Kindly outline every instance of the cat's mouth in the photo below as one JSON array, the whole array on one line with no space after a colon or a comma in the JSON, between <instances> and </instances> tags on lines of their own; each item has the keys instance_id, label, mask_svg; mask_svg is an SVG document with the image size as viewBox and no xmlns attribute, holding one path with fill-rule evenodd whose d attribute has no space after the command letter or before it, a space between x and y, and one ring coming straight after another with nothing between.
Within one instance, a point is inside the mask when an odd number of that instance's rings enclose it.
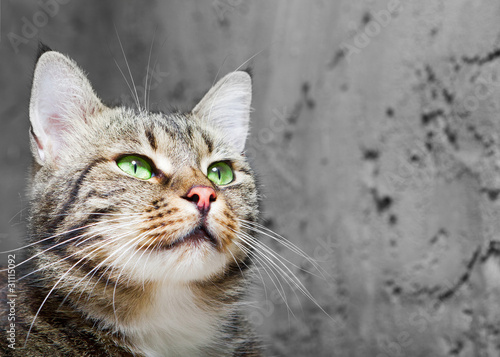
<instances>
[{"instance_id":1,"label":"cat's mouth","mask_svg":"<svg viewBox=\"0 0 500 357\"><path fill-rule=\"evenodd\" d=\"M217 239L208 231L204 225L202 225L197 227L187 234L168 245L164 246L167 250L183 244L194 244L192 245L202 244L203 242L207 242L213 245L213 246L217 246Z\"/></svg>"}]
</instances>

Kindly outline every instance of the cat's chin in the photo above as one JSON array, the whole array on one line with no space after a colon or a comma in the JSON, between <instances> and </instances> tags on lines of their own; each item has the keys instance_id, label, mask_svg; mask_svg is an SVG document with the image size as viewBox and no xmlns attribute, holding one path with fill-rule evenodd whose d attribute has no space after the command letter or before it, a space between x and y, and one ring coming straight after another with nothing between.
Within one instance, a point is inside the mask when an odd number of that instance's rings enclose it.
<instances>
[{"instance_id":1,"label":"cat's chin","mask_svg":"<svg viewBox=\"0 0 500 357\"><path fill-rule=\"evenodd\" d=\"M119 254L114 254L114 264L118 270L123 269L123 274L133 280L140 283L151 282L184 282L203 281L222 273L229 262L230 254L223 252L218 248L220 244L218 239L213 236L206 228L196 227L173 242L167 243L161 246L157 244L154 249L145 250L140 247L133 249L124 248ZM134 264L130 263L134 259Z\"/></svg>"},{"instance_id":2,"label":"cat's chin","mask_svg":"<svg viewBox=\"0 0 500 357\"><path fill-rule=\"evenodd\" d=\"M225 268L228 262L227 256L212 247L212 243L203 238L201 242L198 238L190 237L187 241L185 240L173 249L165 251L160 251L149 258L146 267L148 279L159 281L182 282L202 281L221 273Z\"/></svg>"}]
</instances>

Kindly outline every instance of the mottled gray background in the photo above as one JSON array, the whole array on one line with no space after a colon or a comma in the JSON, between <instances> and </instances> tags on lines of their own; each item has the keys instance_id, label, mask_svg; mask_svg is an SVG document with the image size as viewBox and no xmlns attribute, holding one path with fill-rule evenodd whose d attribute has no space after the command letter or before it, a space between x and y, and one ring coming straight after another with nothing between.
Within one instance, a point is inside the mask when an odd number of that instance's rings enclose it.
<instances>
[{"instance_id":1,"label":"mottled gray background","mask_svg":"<svg viewBox=\"0 0 500 357\"><path fill-rule=\"evenodd\" d=\"M299 271L311 265L279 245L264 241L292 262L287 265L303 282L325 312L304 295L282 283L289 301L285 304L269 280L264 291L259 280L250 316L269 345L269 356L500 356L500 265L499 261L500 127L499 113L500 91L500 3L493 1L304 0L106 1L59 0L58 9L44 6L56 0L24 1L2 0L0 19L0 149L1 179L0 230L2 247L11 247L23 234L26 202L23 195L28 162L28 105L31 73L38 39L74 58L88 73L91 81L103 100L131 101L131 96L114 62L126 67L113 26L118 32L137 84L144 82L150 45L156 32L152 59L158 58L150 97L155 107L190 109L217 78L249 61L254 70L254 108L248 152L260 177L264 194L263 216L267 226L286 237L319 262L329 275L325 280Z\"/></svg>"}]
</instances>

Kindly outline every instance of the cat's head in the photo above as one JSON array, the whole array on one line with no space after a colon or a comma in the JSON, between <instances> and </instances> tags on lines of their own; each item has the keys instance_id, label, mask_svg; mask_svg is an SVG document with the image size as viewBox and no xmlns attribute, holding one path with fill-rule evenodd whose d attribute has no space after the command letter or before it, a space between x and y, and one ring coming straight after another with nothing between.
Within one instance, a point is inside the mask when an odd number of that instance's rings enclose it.
<instances>
[{"instance_id":1,"label":"cat's head","mask_svg":"<svg viewBox=\"0 0 500 357\"><path fill-rule=\"evenodd\" d=\"M251 96L251 78L246 72L233 72L221 79L189 113L151 113L141 109L105 106L96 95L84 73L72 60L58 52L48 51L40 56L36 65L30 104L31 142L34 165L30 191L32 202L30 230L35 249L44 270L59 269L71 269L79 276L104 273L125 276L133 281L201 281L223 273L231 265L244 263L250 253L248 240L252 239L242 226L242 222L257 220L258 201L253 174L243 154L245 141L248 132Z\"/></svg>"}]
</instances>

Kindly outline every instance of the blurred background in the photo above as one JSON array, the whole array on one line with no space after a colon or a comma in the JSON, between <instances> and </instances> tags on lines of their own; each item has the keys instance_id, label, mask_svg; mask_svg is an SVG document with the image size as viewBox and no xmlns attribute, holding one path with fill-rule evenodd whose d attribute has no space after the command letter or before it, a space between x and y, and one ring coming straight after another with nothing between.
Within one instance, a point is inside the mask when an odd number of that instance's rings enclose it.
<instances>
[{"instance_id":1,"label":"blurred background","mask_svg":"<svg viewBox=\"0 0 500 357\"><path fill-rule=\"evenodd\" d=\"M500 66L500 2L488 1L310 0L265 0L152 1L2 0L0 4L0 193L0 249L18 246L23 238L26 215L25 185L30 158L28 142L28 109L30 85L38 40L71 57L86 71L98 94L108 103L133 103L132 96L115 62L128 74L115 27L141 96L149 62L152 108L190 110L217 78L241 66L254 68L252 132L246 150L260 179L263 197L262 217L265 225L300 247L327 272L325 279L303 272L312 269L310 262L267 238L262 240L289 261L288 267L307 287L317 304L288 283L257 280L250 318L266 341L269 356L500 356L500 243L499 236L500 152L499 148ZM288 300L279 295L282 288Z\"/></svg>"}]
</instances>

